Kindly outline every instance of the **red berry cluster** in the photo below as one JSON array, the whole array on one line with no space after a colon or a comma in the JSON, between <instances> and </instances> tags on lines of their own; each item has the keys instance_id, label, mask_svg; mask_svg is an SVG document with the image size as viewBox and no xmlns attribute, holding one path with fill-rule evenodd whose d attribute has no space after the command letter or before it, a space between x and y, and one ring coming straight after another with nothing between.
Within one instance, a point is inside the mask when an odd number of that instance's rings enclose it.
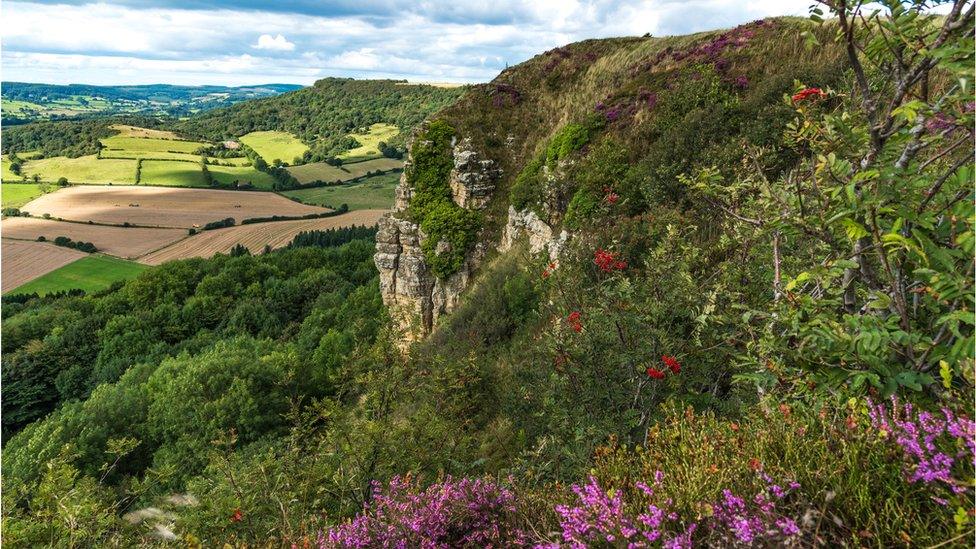
<instances>
[{"instance_id":1,"label":"red berry cluster","mask_svg":"<svg viewBox=\"0 0 976 549\"><path fill-rule=\"evenodd\" d=\"M627 266L627 262L620 259L618 253L608 251L601 248L594 253L594 262L602 272L609 273L618 270L624 270Z\"/></svg>"},{"instance_id":2,"label":"red berry cluster","mask_svg":"<svg viewBox=\"0 0 976 549\"><path fill-rule=\"evenodd\" d=\"M681 370L681 365L675 357L668 355L662 355L661 360L666 368L670 370L674 374L679 374ZM654 367L648 367L646 371L648 376L654 379L663 379L665 376L665 371Z\"/></svg>"},{"instance_id":3,"label":"red berry cluster","mask_svg":"<svg viewBox=\"0 0 976 549\"><path fill-rule=\"evenodd\" d=\"M826 93L825 93L819 88L806 88L792 96L792 101L796 103L812 98L818 99L826 97Z\"/></svg>"},{"instance_id":4,"label":"red berry cluster","mask_svg":"<svg viewBox=\"0 0 976 549\"><path fill-rule=\"evenodd\" d=\"M582 331L581 314L579 311L573 311L568 315L567 320L571 329L578 333Z\"/></svg>"}]
</instances>

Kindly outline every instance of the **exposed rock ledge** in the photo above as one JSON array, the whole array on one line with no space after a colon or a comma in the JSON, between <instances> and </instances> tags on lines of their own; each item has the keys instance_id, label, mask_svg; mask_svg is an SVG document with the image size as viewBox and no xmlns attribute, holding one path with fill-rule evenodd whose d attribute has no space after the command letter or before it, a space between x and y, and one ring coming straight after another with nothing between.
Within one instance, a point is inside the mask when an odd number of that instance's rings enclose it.
<instances>
[{"instance_id":1,"label":"exposed rock ledge","mask_svg":"<svg viewBox=\"0 0 976 549\"><path fill-rule=\"evenodd\" d=\"M556 237L552 227L541 219L536 213L530 210L516 211L514 207L510 205L508 213L508 220L503 232L502 239L499 247L499 251L505 251L511 248L520 237L527 236L530 252L534 254L545 252L552 262L556 259L568 239L568 233L564 230Z\"/></svg>"}]
</instances>

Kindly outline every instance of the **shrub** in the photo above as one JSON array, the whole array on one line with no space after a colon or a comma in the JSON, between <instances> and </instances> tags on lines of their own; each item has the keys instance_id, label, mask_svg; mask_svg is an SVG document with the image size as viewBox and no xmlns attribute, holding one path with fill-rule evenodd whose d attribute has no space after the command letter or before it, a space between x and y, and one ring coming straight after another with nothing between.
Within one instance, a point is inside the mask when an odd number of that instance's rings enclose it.
<instances>
[{"instance_id":1,"label":"shrub","mask_svg":"<svg viewBox=\"0 0 976 549\"><path fill-rule=\"evenodd\" d=\"M372 500L361 513L349 522L329 530L320 540L319 548L399 547L466 547L519 546L527 544L526 534L514 527L515 497L511 491L490 479L447 478L422 489L409 478L394 477L385 489L374 483Z\"/></svg>"}]
</instances>

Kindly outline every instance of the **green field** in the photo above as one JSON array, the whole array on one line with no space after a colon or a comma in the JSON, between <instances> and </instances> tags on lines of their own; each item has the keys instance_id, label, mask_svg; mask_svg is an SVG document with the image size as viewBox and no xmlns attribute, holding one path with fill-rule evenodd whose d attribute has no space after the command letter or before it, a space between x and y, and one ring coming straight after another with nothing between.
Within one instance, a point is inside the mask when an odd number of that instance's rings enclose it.
<instances>
[{"instance_id":1,"label":"green field","mask_svg":"<svg viewBox=\"0 0 976 549\"><path fill-rule=\"evenodd\" d=\"M208 160L212 163L215 163L219 165L244 166L250 166L251 164L250 160L246 157L216 158L212 157Z\"/></svg>"},{"instance_id":2,"label":"green field","mask_svg":"<svg viewBox=\"0 0 976 549\"><path fill-rule=\"evenodd\" d=\"M259 131L244 135L239 140L251 148L269 164L276 160L291 164L296 157L301 157L309 149L305 144L290 133L277 131Z\"/></svg>"},{"instance_id":3,"label":"green field","mask_svg":"<svg viewBox=\"0 0 976 549\"><path fill-rule=\"evenodd\" d=\"M206 185L200 163L147 160L142 162L140 185L182 186L193 187L205 187Z\"/></svg>"},{"instance_id":4,"label":"green field","mask_svg":"<svg viewBox=\"0 0 976 549\"><path fill-rule=\"evenodd\" d=\"M73 289L80 289L90 292L101 290L107 288L116 281L131 279L150 267L137 263L103 255L92 255L78 260L46 274L34 280L7 292L9 294L21 294L36 293L40 295Z\"/></svg>"},{"instance_id":5,"label":"green field","mask_svg":"<svg viewBox=\"0 0 976 549\"><path fill-rule=\"evenodd\" d=\"M374 176L353 184L323 187L284 192L285 196L296 198L304 203L337 208L343 203L347 204L350 210L365 209L388 209L392 207L394 200L396 186L399 180L399 173L393 173Z\"/></svg>"},{"instance_id":6,"label":"green field","mask_svg":"<svg viewBox=\"0 0 976 549\"><path fill-rule=\"evenodd\" d=\"M107 183L124 184L135 184L136 161L119 159L98 159L94 154L77 158L55 157L29 161L23 165L22 172L31 177L36 174L44 181L56 181L61 177L66 177L70 183L90 183L103 184Z\"/></svg>"},{"instance_id":7,"label":"green field","mask_svg":"<svg viewBox=\"0 0 976 549\"><path fill-rule=\"evenodd\" d=\"M209 165L208 170L212 175L214 180L222 184L232 184L236 181L242 183L249 183L257 188L264 189L272 189L276 180L270 175L264 172L259 171L249 166L225 166Z\"/></svg>"},{"instance_id":8,"label":"green field","mask_svg":"<svg viewBox=\"0 0 976 549\"><path fill-rule=\"evenodd\" d=\"M175 160L199 163L202 156L186 153L181 153L162 151L144 151L116 150L102 149L101 156L102 159L113 159L117 158L126 159L146 159Z\"/></svg>"},{"instance_id":9,"label":"green field","mask_svg":"<svg viewBox=\"0 0 976 549\"><path fill-rule=\"evenodd\" d=\"M381 157L382 155L378 148L378 143L382 141L388 141L399 133L398 126L382 123L372 124L366 133L354 133L348 134L360 143L360 146L342 153L338 155L341 159L349 161Z\"/></svg>"},{"instance_id":10,"label":"green field","mask_svg":"<svg viewBox=\"0 0 976 549\"><path fill-rule=\"evenodd\" d=\"M385 171L402 168L404 162L400 159L381 158L377 159L354 163L336 167L323 162L308 164L286 168L300 183L305 184L320 181L326 182L347 181L365 175L369 172L378 170Z\"/></svg>"},{"instance_id":11,"label":"green field","mask_svg":"<svg viewBox=\"0 0 976 549\"><path fill-rule=\"evenodd\" d=\"M43 194L40 185L31 183L4 183L0 185L0 191L2 208L19 208L35 198Z\"/></svg>"},{"instance_id":12,"label":"green field","mask_svg":"<svg viewBox=\"0 0 976 549\"><path fill-rule=\"evenodd\" d=\"M200 142L169 139L130 137L122 135L111 136L100 140L102 144L106 149L121 151L140 152L163 152L192 153L206 144Z\"/></svg>"}]
</instances>

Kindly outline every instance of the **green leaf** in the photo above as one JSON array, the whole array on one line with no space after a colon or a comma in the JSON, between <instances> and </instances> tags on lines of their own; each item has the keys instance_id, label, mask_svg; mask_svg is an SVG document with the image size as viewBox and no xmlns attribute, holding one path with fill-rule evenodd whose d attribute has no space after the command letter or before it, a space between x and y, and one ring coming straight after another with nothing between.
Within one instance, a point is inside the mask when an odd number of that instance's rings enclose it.
<instances>
[{"instance_id":1,"label":"green leaf","mask_svg":"<svg viewBox=\"0 0 976 549\"><path fill-rule=\"evenodd\" d=\"M809 272L802 272L789 282L785 287L785 291L791 291L801 284L808 280L811 276Z\"/></svg>"},{"instance_id":2,"label":"green leaf","mask_svg":"<svg viewBox=\"0 0 976 549\"><path fill-rule=\"evenodd\" d=\"M942 383L944 388L948 389L951 387L952 377L953 377L952 370L947 361L941 360L939 372Z\"/></svg>"},{"instance_id":3,"label":"green leaf","mask_svg":"<svg viewBox=\"0 0 976 549\"><path fill-rule=\"evenodd\" d=\"M864 226L850 218L844 218L841 222L848 237L852 242L869 235L869 233Z\"/></svg>"}]
</instances>

